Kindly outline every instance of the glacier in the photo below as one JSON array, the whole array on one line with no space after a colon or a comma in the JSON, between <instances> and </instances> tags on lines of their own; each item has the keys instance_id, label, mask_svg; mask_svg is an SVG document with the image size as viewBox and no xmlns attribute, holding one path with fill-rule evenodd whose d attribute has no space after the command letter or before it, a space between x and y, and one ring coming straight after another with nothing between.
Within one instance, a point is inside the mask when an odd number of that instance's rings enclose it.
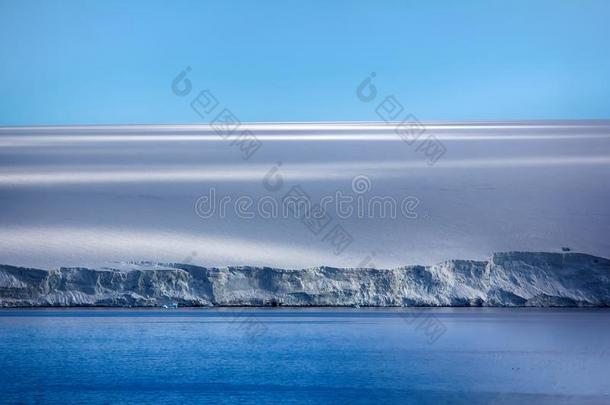
<instances>
[{"instance_id":1,"label":"glacier","mask_svg":"<svg viewBox=\"0 0 610 405\"><path fill-rule=\"evenodd\" d=\"M610 204L610 120L605 121L425 122L426 130L447 146L447 154L431 166L415 144L409 145L394 131L399 122L265 123L243 123L240 129L253 132L265 145L250 159L244 160L238 147L217 134L211 125L165 125L0 127L0 263L37 268L80 267L99 268L111 261L129 262L192 263L187 258L207 266L267 266L279 268L346 267L396 268L408 264L432 265L454 257L486 261L494 252L519 251L560 252L561 247L609 258ZM333 220L321 234L315 234L298 218L284 218L280 215L245 217L235 210L235 202L244 197L254 202L252 210L267 198L278 201L299 186L316 204L333 195L335 202L324 206ZM416 218L401 215L381 217L379 210L362 216L355 207L360 198L368 208L373 198L399 201L417 197ZM219 199L229 198L226 212L203 219L194 208L201 197L209 196L212 188ZM339 223L352 237L352 242L339 256L324 236ZM338 193L351 200L352 215L339 212ZM367 189L354 189L355 179L368 178ZM269 187L269 175L277 187Z\"/></svg>"},{"instance_id":2,"label":"glacier","mask_svg":"<svg viewBox=\"0 0 610 405\"><path fill-rule=\"evenodd\" d=\"M286 269L266 267L204 267L190 264L142 262L124 262L113 266L93 268L79 267L63 267L52 270L0 265L0 307L47 307L94 306L119 307L156 307L175 303L181 306L358 306L383 307L422 306L526 306L545 307L610 306L610 259L581 253L503 252L494 254L487 260L447 260L432 266L411 265L390 269L316 267L304 269Z\"/></svg>"}]
</instances>

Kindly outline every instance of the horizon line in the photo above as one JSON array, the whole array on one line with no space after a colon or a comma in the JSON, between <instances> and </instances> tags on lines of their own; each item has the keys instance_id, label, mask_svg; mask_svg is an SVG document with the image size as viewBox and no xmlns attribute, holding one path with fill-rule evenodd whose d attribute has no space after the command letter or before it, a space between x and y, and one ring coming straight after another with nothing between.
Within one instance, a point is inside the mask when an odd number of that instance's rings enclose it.
<instances>
[{"instance_id":1,"label":"horizon line","mask_svg":"<svg viewBox=\"0 0 610 405\"><path fill-rule=\"evenodd\" d=\"M248 121L239 123L240 127L248 126L263 127L267 126L278 127L285 126L289 128L301 126L311 127L322 126L330 126L340 130L342 126L369 126L378 129L384 128L391 129L405 122L414 122L432 128L448 129L465 127L474 129L478 126L482 129L505 128L512 128L545 127L549 128L558 127L573 127L610 126L610 118L606 119L538 119L516 120L429 120L419 121L415 116L413 120L397 121L364 120L360 121L348 120L326 121ZM213 122L203 122L201 123L167 123L159 124L155 123L77 124L52 124L30 125L0 125L0 131L7 130L20 130L99 129L134 129L138 128L155 129L187 129L208 128L212 127Z\"/></svg>"}]
</instances>

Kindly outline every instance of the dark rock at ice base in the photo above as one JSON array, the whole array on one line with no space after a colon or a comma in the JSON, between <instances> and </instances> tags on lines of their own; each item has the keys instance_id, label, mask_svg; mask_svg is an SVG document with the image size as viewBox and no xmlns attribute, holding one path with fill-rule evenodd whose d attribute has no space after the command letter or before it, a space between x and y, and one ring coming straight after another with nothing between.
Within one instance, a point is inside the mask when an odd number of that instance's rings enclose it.
<instances>
[{"instance_id":1,"label":"dark rock at ice base","mask_svg":"<svg viewBox=\"0 0 610 405\"><path fill-rule=\"evenodd\" d=\"M543 307L610 306L610 260L585 254L573 253L506 252L494 254L488 261L448 260L432 266L407 266L388 270L321 267L296 270L261 267L235 267L211 268L185 264L122 263L119 268L65 268L46 270L0 265L0 307L77 306L140 307L183 306L370 306L376 307L407 306L530 306Z\"/></svg>"}]
</instances>

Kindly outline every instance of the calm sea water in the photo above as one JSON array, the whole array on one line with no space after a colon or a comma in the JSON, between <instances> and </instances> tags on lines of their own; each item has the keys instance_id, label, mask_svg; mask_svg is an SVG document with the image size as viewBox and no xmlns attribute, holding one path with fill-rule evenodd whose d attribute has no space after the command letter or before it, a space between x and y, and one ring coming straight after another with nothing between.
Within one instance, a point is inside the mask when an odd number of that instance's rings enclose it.
<instances>
[{"instance_id":1,"label":"calm sea water","mask_svg":"<svg viewBox=\"0 0 610 405\"><path fill-rule=\"evenodd\" d=\"M251 403L501 403L610 403L610 310L470 309L423 309L410 311L355 309L333 310L264 309L248 310L186 309L174 310L56 309L50 310L0 310L0 401L8 403L117 403L241 402Z\"/></svg>"}]
</instances>

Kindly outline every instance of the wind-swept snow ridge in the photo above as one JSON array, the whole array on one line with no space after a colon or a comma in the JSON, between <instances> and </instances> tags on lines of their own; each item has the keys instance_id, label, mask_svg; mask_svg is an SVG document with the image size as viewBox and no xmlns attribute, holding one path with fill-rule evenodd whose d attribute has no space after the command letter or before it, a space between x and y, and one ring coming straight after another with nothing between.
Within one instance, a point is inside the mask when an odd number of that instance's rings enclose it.
<instances>
[{"instance_id":1,"label":"wind-swept snow ridge","mask_svg":"<svg viewBox=\"0 0 610 405\"><path fill-rule=\"evenodd\" d=\"M46 270L0 265L0 307L54 306L157 306L173 303L183 306L267 306L271 305L304 306L350 306L354 305L382 307L397 306L610 306L610 260L585 254L571 253L506 252L494 254L489 261L450 260L431 266L409 266L384 270L321 267L297 270L291 270L263 267L241 267L209 268L184 264L129 263L113 268L62 268L55 270Z\"/></svg>"}]
</instances>

